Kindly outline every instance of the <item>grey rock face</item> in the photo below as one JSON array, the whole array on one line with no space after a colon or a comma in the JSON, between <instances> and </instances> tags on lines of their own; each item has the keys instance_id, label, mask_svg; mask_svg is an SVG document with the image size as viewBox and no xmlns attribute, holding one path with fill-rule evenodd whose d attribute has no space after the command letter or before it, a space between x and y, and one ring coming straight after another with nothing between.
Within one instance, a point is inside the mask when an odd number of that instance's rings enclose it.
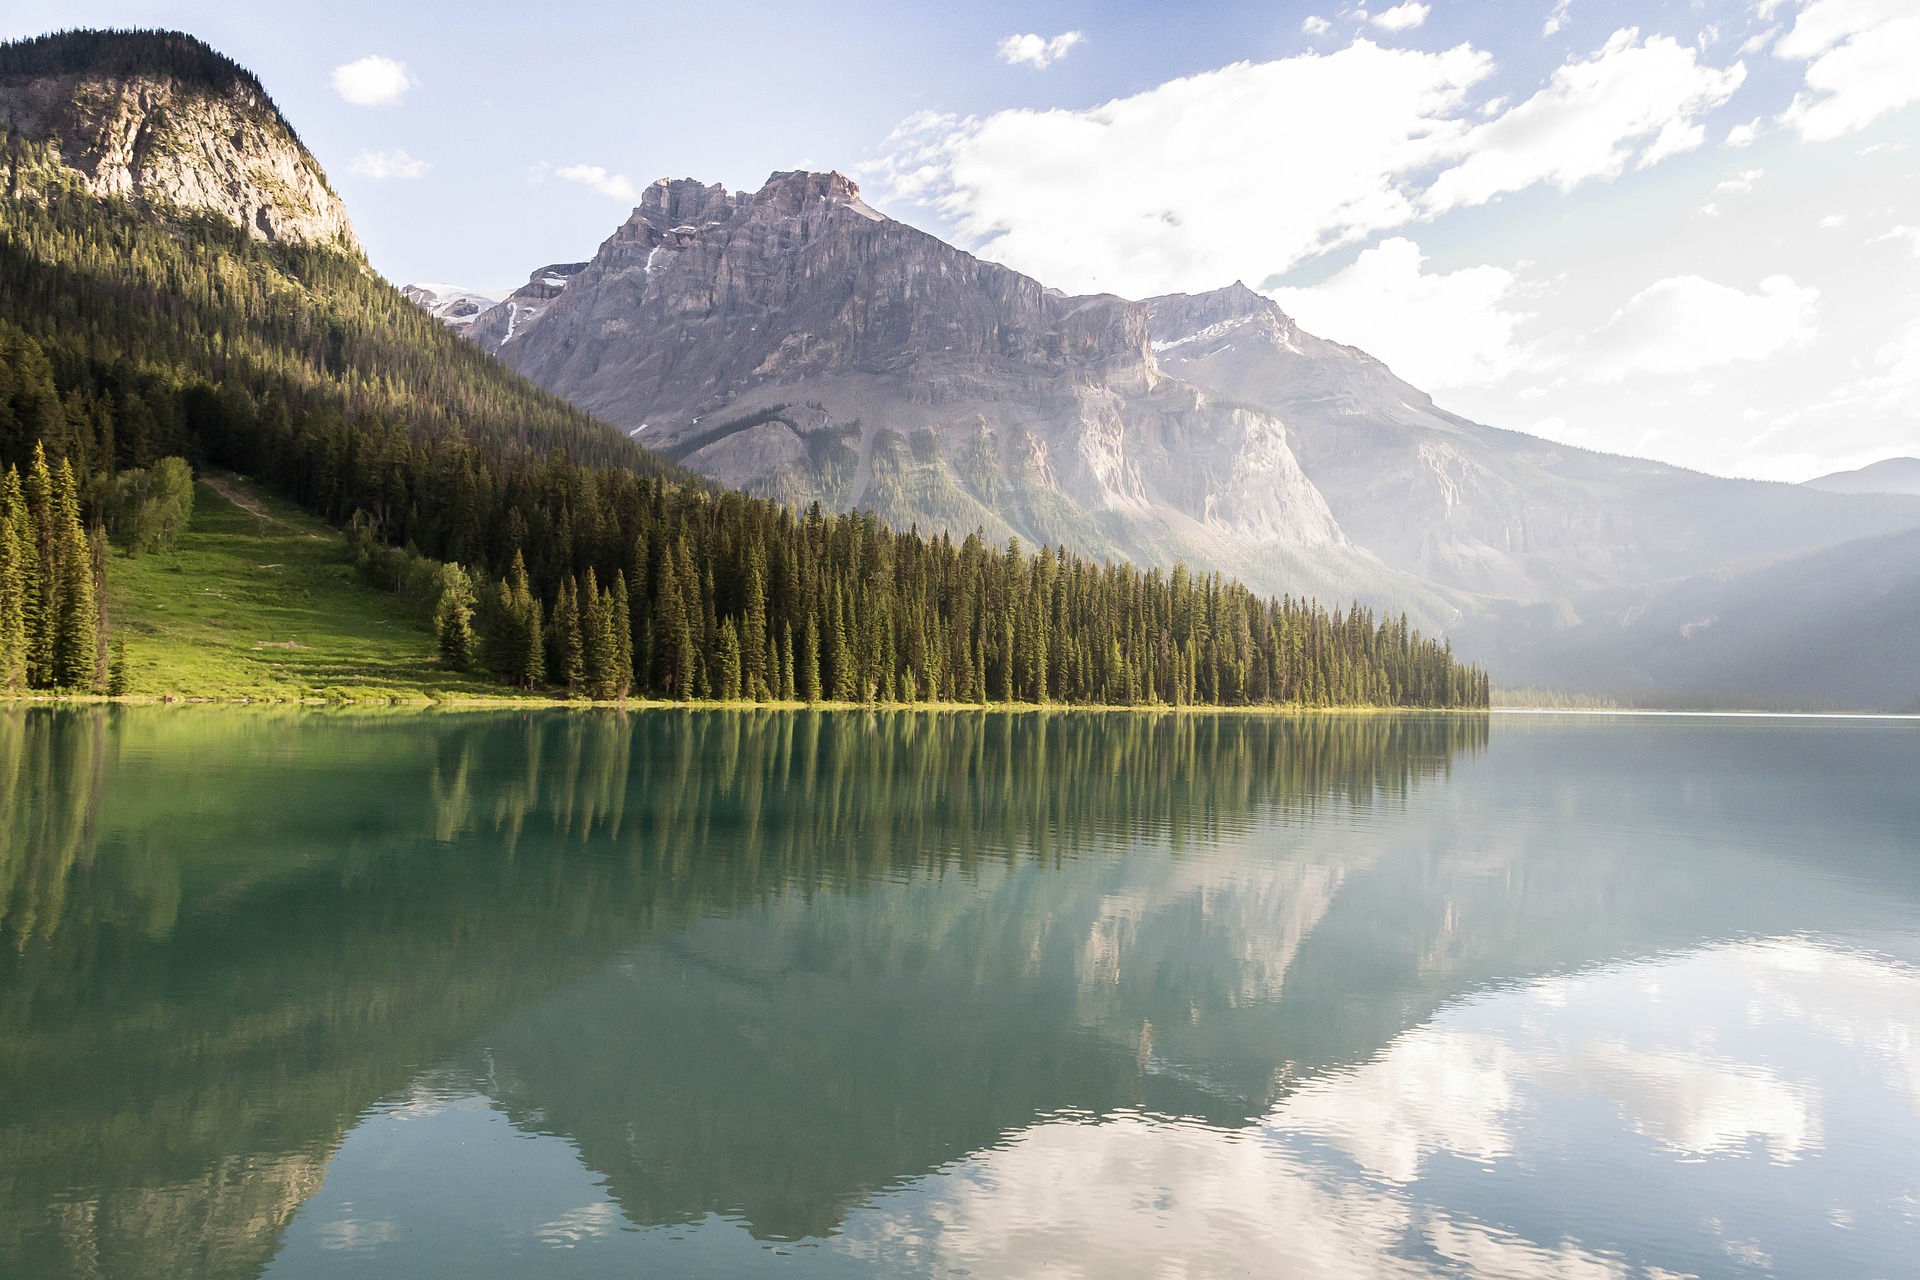
<instances>
[{"instance_id":1,"label":"grey rock face","mask_svg":"<svg viewBox=\"0 0 1920 1280\"><path fill-rule=\"evenodd\" d=\"M220 89L180 81L163 73L121 75L68 71L60 74L13 76L0 81L0 127L14 144L7 159L9 191L29 193L47 181L72 180L96 196L125 198L150 208L211 215L236 224L257 239L328 246L356 255L362 252L344 207L317 163L288 128L272 104L245 82Z\"/></svg>"},{"instance_id":2,"label":"grey rock face","mask_svg":"<svg viewBox=\"0 0 1920 1280\"><path fill-rule=\"evenodd\" d=\"M750 195L688 180L659 181L591 261L536 296L516 295L472 322L470 336L526 374L672 457L723 482L782 499L872 509L898 525L1009 536L1148 563L1192 562L1233 572L1271 590L1380 593L1395 577L1350 541L1299 464L1287 422L1268 410L1227 403L1163 373L1150 345L1148 308L1114 296L1069 297L876 213L842 174L781 173Z\"/></svg>"}]
</instances>

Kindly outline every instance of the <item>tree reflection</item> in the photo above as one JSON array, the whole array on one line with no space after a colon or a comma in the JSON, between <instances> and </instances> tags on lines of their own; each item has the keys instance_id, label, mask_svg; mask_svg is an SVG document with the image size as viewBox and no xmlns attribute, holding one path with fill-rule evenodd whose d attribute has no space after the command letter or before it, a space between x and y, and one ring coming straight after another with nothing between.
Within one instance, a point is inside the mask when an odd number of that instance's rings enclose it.
<instances>
[{"instance_id":1,"label":"tree reflection","mask_svg":"<svg viewBox=\"0 0 1920 1280\"><path fill-rule=\"evenodd\" d=\"M918 920L977 930L952 956L1007 950L967 980L1016 983L1038 916L1112 887L1095 873L1061 877L988 934L967 908L982 880L1145 847L1198 856L1262 820L1402 803L1414 787L1488 741L1484 716L1269 716L1180 714L667 712L375 716L219 709L0 709L0 1189L0 1273L222 1276L256 1271L362 1110L638 948L770 904L806 917L824 891L850 902L919 885ZM1138 1001L1059 987L1054 962L1002 1015L951 1024L975 1039L951 1069L976 1070L997 1057L1025 1082L960 1114L852 1152L841 1190L793 1209L800 1224L893 1161L908 1165L1092 1082L1101 1097L1138 1094L1137 1053L1115 1064L1112 1035L1138 1036ZM891 1010L928 1002L951 976L879 969L870 1008L843 1007L843 1044L871 1043ZM909 1041L862 1085L896 1090L919 1074L938 1041ZM750 969L752 948L788 944L757 925L728 943ZM656 1188L668 1217L704 1198ZM657 1069L712 1071L697 1053ZM916 916L887 936L914 947Z\"/></svg>"}]
</instances>

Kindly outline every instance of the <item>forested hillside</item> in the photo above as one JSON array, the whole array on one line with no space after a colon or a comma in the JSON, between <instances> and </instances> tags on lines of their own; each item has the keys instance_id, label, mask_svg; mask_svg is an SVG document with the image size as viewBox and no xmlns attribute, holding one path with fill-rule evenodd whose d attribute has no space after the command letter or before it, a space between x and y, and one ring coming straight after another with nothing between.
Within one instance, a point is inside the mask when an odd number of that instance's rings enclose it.
<instances>
[{"instance_id":1,"label":"forested hillside","mask_svg":"<svg viewBox=\"0 0 1920 1280\"><path fill-rule=\"evenodd\" d=\"M374 273L354 248L264 238L215 215L96 196L62 160L59 139L24 136L9 116L0 254L0 467L32 472L35 448L72 473L74 495L105 492L101 478L174 455L252 475L355 533L361 561L377 579L437 574L442 659L454 666L482 665L512 683L607 697L644 693L678 698L1485 705L1486 678L1399 621L1262 598L1218 578L1096 565L1070 556L890 531L867 515L832 516L715 490L535 387L447 331ZM185 65L205 93L253 91L237 67L224 91L174 35L135 34L93 41L118 77L173 77ZM0 49L0 88L75 65L63 35ZM40 687L96 688L98 662L87 673L43 664L26 673ZM22 587L27 615L46 603Z\"/></svg>"}]
</instances>

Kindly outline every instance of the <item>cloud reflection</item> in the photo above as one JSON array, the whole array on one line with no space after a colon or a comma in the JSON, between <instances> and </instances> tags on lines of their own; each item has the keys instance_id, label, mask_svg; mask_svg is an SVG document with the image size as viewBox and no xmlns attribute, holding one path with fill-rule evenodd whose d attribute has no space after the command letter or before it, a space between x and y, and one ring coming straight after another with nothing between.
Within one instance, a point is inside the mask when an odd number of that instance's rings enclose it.
<instances>
[{"instance_id":1,"label":"cloud reflection","mask_svg":"<svg viewBox=\"0 0 1920 1280\"><path fill-rule=\"evenodd\" d=\"M1912 1117L1920 1027L1920 973L1892 961L1794 938L1720 947L1543 981L1466 1000L1397 1039L1371 1061L1307 1082L1251 1128L1233 1129L1141 1113L1053 1116L931 1176L876 1198L848 1218L840 1245L884 1270L1005 1276L1220 1276L1249 1274L1621 1277L1684 1274L1712 1256L1778 1259L1813 1240L1853 1231L1854 1213L1833 1203L1840 1149L1828 1160L1830 1094L1875 1079ZM1606 1205L1557 1205L1561 1237L1533 1238L1477 1211L1488 1203L1462 1169L1522 1184L1555 1163L1586 1178L1559 1189L1575 1202L1589 1189ZM1637 1201L1678 1185L1697 1211L1665 1245L1674 1256L1629 1257L1585 1243L1663 1206ZM1783 1190L1784 1214L1756 1219L1737 1188L1760 1177Z\"/></svg>"}]
</instances>

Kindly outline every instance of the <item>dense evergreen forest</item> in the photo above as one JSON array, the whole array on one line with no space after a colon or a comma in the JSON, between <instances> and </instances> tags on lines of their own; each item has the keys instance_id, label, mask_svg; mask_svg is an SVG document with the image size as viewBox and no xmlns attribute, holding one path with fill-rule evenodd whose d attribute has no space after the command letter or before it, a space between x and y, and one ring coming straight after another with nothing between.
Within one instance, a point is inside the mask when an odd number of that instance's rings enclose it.
<instances>
[{"instance_id":1,"label":"dense evergreen forest","mask_svg":"<svg viewBox=\"0 0 1920 1280\"><path fill-rule=\"evenodd\" d=\"M890 530L866 514L834 515L716 490L513 374L409 303L354 256L266 243L210 219L160 218L80 189L44 148L9 138L6 195L0 214L0 470L20 473L9 575L0 574L0 660L18 612L23 658L0 668L0 683L99 689L107 677L100 539L83 531L104 522L114 474L178 457L251 475L351 531L358 560L391 587L430 571L443 660L488 669L509 684L589 695L772 700L1486 706L1487 677L1400 620L1257 596L1219 577L1091 563L1068 554ZM91 566L85 601L100 628L57 645L45 619L82 614L81 563Z\"/></svg>"}]
</instances>

